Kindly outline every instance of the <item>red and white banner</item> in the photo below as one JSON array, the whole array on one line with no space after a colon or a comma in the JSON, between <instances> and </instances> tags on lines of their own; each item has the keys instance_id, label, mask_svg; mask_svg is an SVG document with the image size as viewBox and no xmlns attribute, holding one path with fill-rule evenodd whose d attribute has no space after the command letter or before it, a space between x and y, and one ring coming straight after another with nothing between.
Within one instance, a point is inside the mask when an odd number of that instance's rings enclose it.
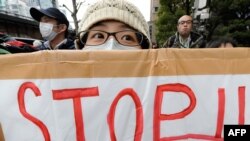
<instances>
[{"instance_id":1,"label":"red and white banner","mask_svg":"<svg viewBox=\"0 0 250 141\"><path fill-rule=\"evenodd\" d=\"M223 124L250 124L250 108L250 60L249 49L208 49L198 50L160 49L158 50L130 51L98 51L94 52L74 51L44 51L27 54L20 54L0 56L0 120L2 133L6 141L111 141L148 141L181 140L223 140Z\"/></svg>"}]
</instances>

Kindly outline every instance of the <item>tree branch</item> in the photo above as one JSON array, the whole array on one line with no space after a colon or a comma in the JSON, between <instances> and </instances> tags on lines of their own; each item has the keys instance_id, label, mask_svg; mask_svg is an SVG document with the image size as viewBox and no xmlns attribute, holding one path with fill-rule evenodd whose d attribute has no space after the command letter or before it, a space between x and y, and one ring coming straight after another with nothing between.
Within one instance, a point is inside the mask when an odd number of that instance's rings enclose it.
<instances>
[{"instance_id":1,"label":"tree branch","mask_svg":"<svg viewBox=\"0 0 250 141\"><path fill-rule=\"evenodd\" d=\"M66 8L71 14L73 13L65 4L61 5Z\"/></svg>"}]
</instances>

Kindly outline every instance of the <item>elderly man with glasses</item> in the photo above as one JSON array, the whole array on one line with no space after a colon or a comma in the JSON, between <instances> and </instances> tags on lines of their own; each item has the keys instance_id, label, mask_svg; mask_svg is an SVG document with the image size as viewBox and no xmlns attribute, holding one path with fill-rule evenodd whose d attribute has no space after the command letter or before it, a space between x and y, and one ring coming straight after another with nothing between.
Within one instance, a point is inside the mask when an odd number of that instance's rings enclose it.
<instances>
[{"instance_id":1,"label":"elderly man with glasses","mask_svg":"<svg viewBox=\"0 0 250 141\"><path fill-rule=\"evenodd\" d=\"M168 48L204 48L206 44L204 37L201 35L192 31L193 21L191 16L185 15L181 17L180 17L177 24L177 31L174 36L169 37L167 41L163 44L163 47Z\"/></svg>"}]
</instances>

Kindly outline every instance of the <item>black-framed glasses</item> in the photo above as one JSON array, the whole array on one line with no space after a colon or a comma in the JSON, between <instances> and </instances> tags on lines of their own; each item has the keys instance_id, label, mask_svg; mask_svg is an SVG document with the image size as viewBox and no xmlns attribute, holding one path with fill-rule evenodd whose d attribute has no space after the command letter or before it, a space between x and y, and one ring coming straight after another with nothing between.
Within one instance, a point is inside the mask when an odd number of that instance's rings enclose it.
<instances>
[{"instance_id":1,"label":"black-framed glasses","mask_svg":"<svg viewBox=\"0 0 250 141\"><path fill-rule=\"evenodd\" d=\"M143 40L143 35L142 33L131 30L127 30L115 32L109 32L97 30L89 30L85 31L82 31L78 33L77 37L83 45L94 46L104 44L108 39L110 35L114 36L117 41L122 45L129 46L140 46Z\"/></svg>"},{"instance_id":2,"label":"black-framed glasses","mask_svg":"<svg viewBox=\"0 0 250 141\"><path fill-rule=\"evenodd\" d=\"M188 24L192 24L193 21L192 20L188 20L186 21L179 21L178 24L184 25L185 23Z\"/></svg>"}]
</instances>

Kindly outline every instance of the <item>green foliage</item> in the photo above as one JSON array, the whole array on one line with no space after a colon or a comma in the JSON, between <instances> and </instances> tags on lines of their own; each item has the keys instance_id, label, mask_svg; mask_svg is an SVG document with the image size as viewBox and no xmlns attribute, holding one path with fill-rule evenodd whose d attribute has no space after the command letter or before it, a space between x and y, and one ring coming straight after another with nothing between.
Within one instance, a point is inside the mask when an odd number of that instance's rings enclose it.
<instances>
[{"instance_id":1,"label":"green foliage","mask_svg":"<svg viewBox=\"0 0 250 141\"><path fill-rule=\"evenodd\" d=\"M233 38L238 42L238 46L246 46L250 47L250 28L249 30L250 23L249 25L250 19L250 1L248 0L213 0L210 6L210 10L211 16L207 23L208 36L208 40L212 39L211 38L223 36L228 36Z\"/></svg>"}]
</instances>

